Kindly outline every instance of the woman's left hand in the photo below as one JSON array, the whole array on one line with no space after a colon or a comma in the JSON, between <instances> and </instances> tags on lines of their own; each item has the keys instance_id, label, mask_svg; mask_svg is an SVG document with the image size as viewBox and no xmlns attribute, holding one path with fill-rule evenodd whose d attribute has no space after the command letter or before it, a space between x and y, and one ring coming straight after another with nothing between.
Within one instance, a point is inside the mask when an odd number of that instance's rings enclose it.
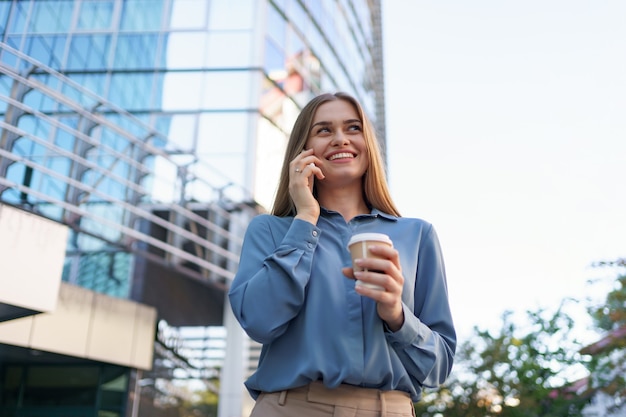
<instances>
[{"instance_id":1,"label":"woman's left hand","mask_svg":"<svg viewBox=\"0 0 626 417\"><path fill-rule=\"evenodd\" d=\"M342 271L348 278L357 279L365 283L380 286L383 290L356 285L355 291L360 294L371 298L377 302L377 311L379 316L393 332L399 330L404 322L404 316L402 304L402 294L404 279L401 270L398 250L384 245L369 247L371 253L385 259L369 258L362 258L357 260L358 266L368 270L355 273L352 267L343 268Z\"/></svg>"}]
</instances>

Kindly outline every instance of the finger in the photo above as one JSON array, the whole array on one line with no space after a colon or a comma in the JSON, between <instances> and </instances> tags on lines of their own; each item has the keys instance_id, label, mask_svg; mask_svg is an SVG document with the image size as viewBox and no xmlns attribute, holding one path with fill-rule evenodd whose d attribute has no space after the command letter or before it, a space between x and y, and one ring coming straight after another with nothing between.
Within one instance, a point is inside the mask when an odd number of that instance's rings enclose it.
<instances>
[{"instance_id":1,"label":"finger","mask_svg":"<svg viewBox=\"0 0 626 417\"><path fill-rule=\"evenodd\" d=\"M342 273L347 277L351 279L354 279L354 271L352 267L346 267L342 268Z\"/></svg>"}]
</instances>

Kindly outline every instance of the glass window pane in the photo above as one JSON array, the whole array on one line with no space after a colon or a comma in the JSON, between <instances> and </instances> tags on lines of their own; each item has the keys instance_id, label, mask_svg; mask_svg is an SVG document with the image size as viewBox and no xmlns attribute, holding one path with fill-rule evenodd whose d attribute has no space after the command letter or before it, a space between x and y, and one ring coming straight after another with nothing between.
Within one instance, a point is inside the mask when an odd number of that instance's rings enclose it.
<instances>
[{"instance_id":1,"label":"glass window pane","mask_svg":"<svg viewBox=\"0 0 626 417\"><path fill-rule=\"evenodd\" d=\"M80 405L91 406L95 403L99 371L97 367L40 366L29 368L27 372L24 393L23 404L30 406L42 406L69 405L76 406Z\"/></svg>"},{"instance_id":2,"label":"glass window pane","mask_svg":"<svg viewBox=\"0 0 626 417\"><path fill-rule=\"evenodd\" d=\"M209 12L209 27L213 30L247 30L253 28L256 14L256 6L262 2L252 0L212 0Z\"/></svg>"},{"instance_id":3,"label":"glass window pane","mask_svg":"<svg viewBox=\"0 0 626 417\"><path fill-rule=\"evenodd\" d=\"M184 33L171 33L168 37L166 55L166 65L168 69L197 69L203 67L206 58L207 50L207 35L203 32L188 32Z\"/></svg>"},{"instance_id":4,"label":"glass window pane","mask_svg":"<svg viewBox=\"0 0 626 417\"><path fill-rule=\"evenodd\" d=\"M208 44L208 56L207 67L217 68L234 67L249 67L255 65L253 61L252 32L219 32L217 33L209 33Z\"/></svg>"},{"instance_id":5,"label":"glass window pane","mask_svg":"<svg viewBox=\"0 0 626 417\"><path fill-rule=\"evenodd\" d=\"M200 120L198 132L198 137L197 152L200 154L222 154L241 153L245 152L246 148L248 132L248 119L249 117L247 113L209 113L200 115Z\"/></svg>"},{"instance_id":6,"label":"glass window pane","mask_svg":"<svg viewBox=\"0 0 626 417\"><path fill-rule=\"evenodd\" d=\"M161 26L161 20L164 4L164 0L127 0L123 2L123 8L121 25L121 29L126 30L159 30Z\"/></svg>"},{"instance_id":7,"label":"glass window pane","mask_svg":"<svg viewBox=\"0 0 626 417\"><path fill-rule=\"evenodd\" d=\"M286 58L283 50L276 46L272 40L267 39L265 43L265 51L264 68L267 74L268 74L273 78L279 78L284 77L285 73Z\"/></svg>"},{"instance_id":8,"label":"glass window pane","mask_svg":"<svg viewBox=\"0 0 626 417\"><path fill-rule=\"evenodd\" d=\"M249 92L252 87L251 77L253 76L253 72L210 72L205 75L204 89L201 93L202 101L202 108L211 109L220 109L224 110L231 109L240 109L249 108L253 106Z\"/></svg>"},{"instance_id":9,"label":"glass window pane","mask_svg":"<svg viewBox=\"0 0 626 417\"><path fill-rule=\"evenodd\" d=\"M108 67L107 63L111 44L111 37L107 35L77 35L72 38L70 49L70 53L68 57L67 69L74 70L102 70Z\"/></svg>"},{"instance_id":10,"label":"glass window pane","mask_svg":"<svg viewBox=\"0 0 626 417\"><path fill-rule=\"evenodd\" d=\"M201 89L198 87L202 85L202 73L196 72L174 73L170 72L165 74L163 83L162 96L162 107L164 111L191 110L197 110L200 106Z\"/></svg>"},{"instance_id":11,"label":"glass window pane","mask_svg":"<svg viewBox=\"0 0 626 417\"><path fill-rule=\"evenodd\" d=\"M208 4L207 0L173 0L172 10L170 18L170 28L175 29L205 29Z\"/></svg>"},{"instance_id":12,"label":"glass window pane","mask_svg":"<svg viewBox=\"0 0 626 417\"><path fill-rule=\"evenodd\" d=\"M113 1L91 0L83 0L79 14L77 26L80 29L94 30L103 29L109 29L111 25L113 10Z\"/></svg>"},{"instance_id":13,"label":"glass window pane","mask_svg":"<svg viewBox=\"0 0 626 417\"><path fill-rule=\"evenodd\" d=\"M120 35L118 41L114 59L113 67L127 70L140 68L149 69L154 69L156 58L157 49L156 47L158 38L157 35L144 34L140 35Z\"/></svg>"},{"instance_id":14,"label":"glass window pane","mask_svg":"<svg viewBox=\"0 0 626 417\"><path fill-rule=\"evenodd\" d=\"M269 36L279 45L285 45L286 27L286 23L283 17L278 12L275 8L270 5L268 8L268 20L267 27Z\"/></svg>"},{"instance_id":15,"label":"glass window pane","mask_svg":"<svg viewBox=\"0 0 626 417\"><path fill-rule=\"evenodd\" d=\"M60 67L63 59L66 41L66 36L33 36L25 39L26 44L24 49L29 56L47 65L57 69Z\"/></svg>"},{"instance_id":16,"label":"glass window pane","mask_svg":"<svg viewBox=\"0 0 626 417\"><path fill-rule=\"evenodd\" d=\"M68 32L69 30L73 13L73 8L76 2L69 0L63 1L48 1L32 2L33 8L29 30L34 33L43 33L41 32L51 33Z\"/></svg>"}]
</instances>

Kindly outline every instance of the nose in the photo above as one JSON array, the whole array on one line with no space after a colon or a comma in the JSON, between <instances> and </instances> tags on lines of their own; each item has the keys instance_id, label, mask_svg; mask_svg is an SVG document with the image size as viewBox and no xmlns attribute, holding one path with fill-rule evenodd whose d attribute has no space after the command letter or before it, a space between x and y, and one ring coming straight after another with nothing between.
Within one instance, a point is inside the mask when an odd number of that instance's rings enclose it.
<instances>
[{"instance_id":1,"label":"nose","mask_svg":"<svg viewBox=\"0 0 626 417\"><path fill-rule=\"evenodd\" d=\"M349 143L350 142L348 136L341 130L336 130L331 142L331 145L336 146L344 145Z\"/></svg>"}]
</instances>

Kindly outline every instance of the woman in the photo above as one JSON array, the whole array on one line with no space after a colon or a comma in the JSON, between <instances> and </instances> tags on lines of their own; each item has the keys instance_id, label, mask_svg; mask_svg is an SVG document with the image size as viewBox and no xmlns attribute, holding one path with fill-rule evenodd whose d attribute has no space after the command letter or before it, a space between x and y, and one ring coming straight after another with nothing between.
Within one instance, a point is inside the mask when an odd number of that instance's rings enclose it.
<instances>
[{"instance_id":1,"label":"woman","mask_svg":"<svg viewBox=\"0 0 626 417\"><path fill-rule=\"evenodd\" d=\"M235 316L249 336L263 345L257 371L244 383L256 402L251 416L259 416L413 415L413 402L418 401L424 386L433 387L443 383L451 371L456 345L456 337L448 301L445 271L439 243L433 227L423 220L400 217L388 191L383 162L374 131L358 102L345 93L319 95L306 105L296 121L289 140L272 214L256 216L247 228L239 268L228 294ZM374 246L369 250L383 259L362 258L356 264L373 272L354 272L347 246L350 236L361 231L388 234L394 247ZM384 288L380 290L355 284L355 279Z\"/></svg>"}]
</instances>

